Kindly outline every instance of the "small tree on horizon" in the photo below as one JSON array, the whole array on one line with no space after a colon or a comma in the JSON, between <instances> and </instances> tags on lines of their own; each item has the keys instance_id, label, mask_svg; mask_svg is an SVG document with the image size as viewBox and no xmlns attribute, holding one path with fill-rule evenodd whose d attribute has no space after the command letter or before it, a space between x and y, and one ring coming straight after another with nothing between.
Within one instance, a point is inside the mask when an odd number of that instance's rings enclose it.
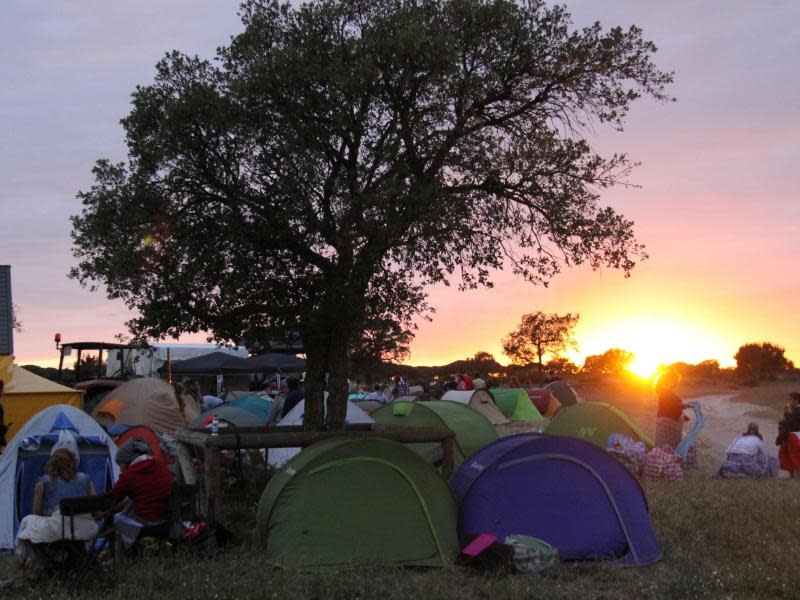
<instances>
[{"instance_id":1,"label":"small tree on horizon","mask_svg":"<svg viewBox=\"0 0 800 600\"><path fill-rule=\"evenodd\" d=\"M601 192L625 180L633 164L624 154L600 156L587 138L601 125L621 130L631 103L643 96L665 101L672 74L660 71L651 60L656 50L637 27L604 29L597 23L576 30L566 9L537 0L314 0L298 5L270 0L244 0L241 10L244 29L210 61L172 51L158 65L154 83L136 88L130 113L123 121L128 151L127 163L96 162L94 186L78 194L84 208L73 219L74 279L124 301L137 315L128 323L133 334L159 338L204 330L218 340L269 339L278 332L299 331L307 354L305 425L310 428L344 426L351 349L358 346L372 322L388 318L404 329L425 307L428 285L456 280L463 289L491 284L491 272L505 267L532 283L545 283L565 268L583 264L620 269L627 274L645 254L633 231L633 223L599 201ZM331 392L326 416L323 404L325 386Z\"/></svg>"},{"instance_id":2,"label":"small tree on horizon","mask_svg":"<svg viewBox=\"0 0 800 600\"><path fill-rule=\"evenodd\" d=\"M543 357L547 355L554 359L559 357L561 353L571 348L577 349L577 344L574 338L574 329L581 315L569 313L562 315L538 311L523 315L517 328L509 333L502 341L503 351L514 363L521 365L537 364L540 376L544 371Z\"/></svg>"},{"instance_id":3,"label":"small tree on horizon","mask_svg":"<svg viewBox=\"0 0 800 600\"><path fill-rule=\"evenodd\" d=\"M583 372L590 375L608 375L617 376L624 375L628 367L636 355L631 352L617 348L612 348L599 355L590 355L586 357L582 369Z\"/></svg>"},{"instance_id":4,"label":"small tree on horizon","mask_svg":"<svg viewBox=\"0 0 800 600\"><path fill-rule=\"evenodd\" d=\"M785 357L785 348L779 345L767 342L748 343L739 347L734 357L736 361L736 373L741 377L751 379L771 378L794 369L794 363Z\"/></svg>"}]
</instances>

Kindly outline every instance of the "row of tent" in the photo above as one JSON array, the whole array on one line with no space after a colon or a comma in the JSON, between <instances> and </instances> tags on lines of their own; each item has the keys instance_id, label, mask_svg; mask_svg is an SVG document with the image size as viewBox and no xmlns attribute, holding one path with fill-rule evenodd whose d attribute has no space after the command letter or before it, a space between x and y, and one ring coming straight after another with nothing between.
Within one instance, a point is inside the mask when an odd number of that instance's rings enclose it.
<instances>
[{"instance_id":1,"label":"row of tent","mask_svg":"<svg viewBox=\"0 0 800 600\"><path fill-rule=\"evenodd\" d=\"M317 443L296 455L269 480L258 505L256 519L260 543L269 562L288 568L321 568L378 562L420 566L452 565L463 547L480 534L490 534L502 543L511 535L524 535L543 540L555 548L562 560L613 559L627 565L648 565L660 559L662 553L650 521L646 498L636 478L618 461L594 445L581 440L528 433L497 439L469 457L447 483L420 455L404 445L389 440L340 438Z\"/></svg>"}]
</instances>

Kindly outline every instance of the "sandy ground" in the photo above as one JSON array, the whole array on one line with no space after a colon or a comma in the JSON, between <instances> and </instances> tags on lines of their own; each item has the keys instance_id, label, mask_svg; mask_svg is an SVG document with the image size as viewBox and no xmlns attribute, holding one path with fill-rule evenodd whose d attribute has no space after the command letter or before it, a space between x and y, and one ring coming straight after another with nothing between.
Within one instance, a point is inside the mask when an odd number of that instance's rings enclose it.
<instances>
[{"instance_id":1,"label":"sandy ground","mask_svg":"<svg viewBox=\"0 0 800 600\"><path fill-rule=\"evenodd\" d=\"M692 398L685 401L699 401L706 419L704 427L698 439L698 444L704 466L719 465L724 459L725 451L737 434L742 433L751 421L758 423L769 455L777 456L777 447L773 444L778 432L778 423L781 417L778 411L758 405L745 403L731 403L730 399L736 394L719 394ZM684 429L687 434L693 424L693 418ZM686 414L694 415L690 409Z\"/></svg>"}]
</instances>

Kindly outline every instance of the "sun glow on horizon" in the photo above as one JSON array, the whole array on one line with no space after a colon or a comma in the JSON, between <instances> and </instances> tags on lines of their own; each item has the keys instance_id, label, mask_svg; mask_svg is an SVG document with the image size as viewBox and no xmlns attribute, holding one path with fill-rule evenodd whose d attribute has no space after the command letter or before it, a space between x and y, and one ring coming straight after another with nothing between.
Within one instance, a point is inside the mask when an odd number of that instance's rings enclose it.
<instances>
[{"instance_id":1,"label":"sun glow on horizon","mask_svg":"<svg viewBox=\"0 0 800 600\"><path fill-rule=\"evenodd\" d=\"M624 321L617 321L589 331L576 332L582 352L574 358L579 365L587 355L600 354L611 348L619 348L633 353L634 357L627 370L633 374L644 379L648 379L656 375L662 366L678 362L694 364L711 359L718 360L723 367L731 366L730 344L706 324L693 323L689 320L666 317L641 315Z\"/></svg>"}]
</instances>

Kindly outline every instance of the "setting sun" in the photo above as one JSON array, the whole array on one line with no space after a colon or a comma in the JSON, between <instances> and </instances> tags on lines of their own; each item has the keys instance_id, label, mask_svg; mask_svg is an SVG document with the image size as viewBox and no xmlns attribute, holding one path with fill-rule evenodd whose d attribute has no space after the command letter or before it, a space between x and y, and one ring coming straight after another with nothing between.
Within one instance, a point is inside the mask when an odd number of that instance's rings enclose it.
<instances>
[{"instance_id":1,"label":"setting sun","mask_svg":"<svg viewBox=\"0 0 800 600\"><path fill-rule=\"evenodd\" d=\"M644 379L648 379L655 375L659 367L663 362L653 357L635 355L633 359L627 368L628 371Z\"/></svg>"}]
</instances>

